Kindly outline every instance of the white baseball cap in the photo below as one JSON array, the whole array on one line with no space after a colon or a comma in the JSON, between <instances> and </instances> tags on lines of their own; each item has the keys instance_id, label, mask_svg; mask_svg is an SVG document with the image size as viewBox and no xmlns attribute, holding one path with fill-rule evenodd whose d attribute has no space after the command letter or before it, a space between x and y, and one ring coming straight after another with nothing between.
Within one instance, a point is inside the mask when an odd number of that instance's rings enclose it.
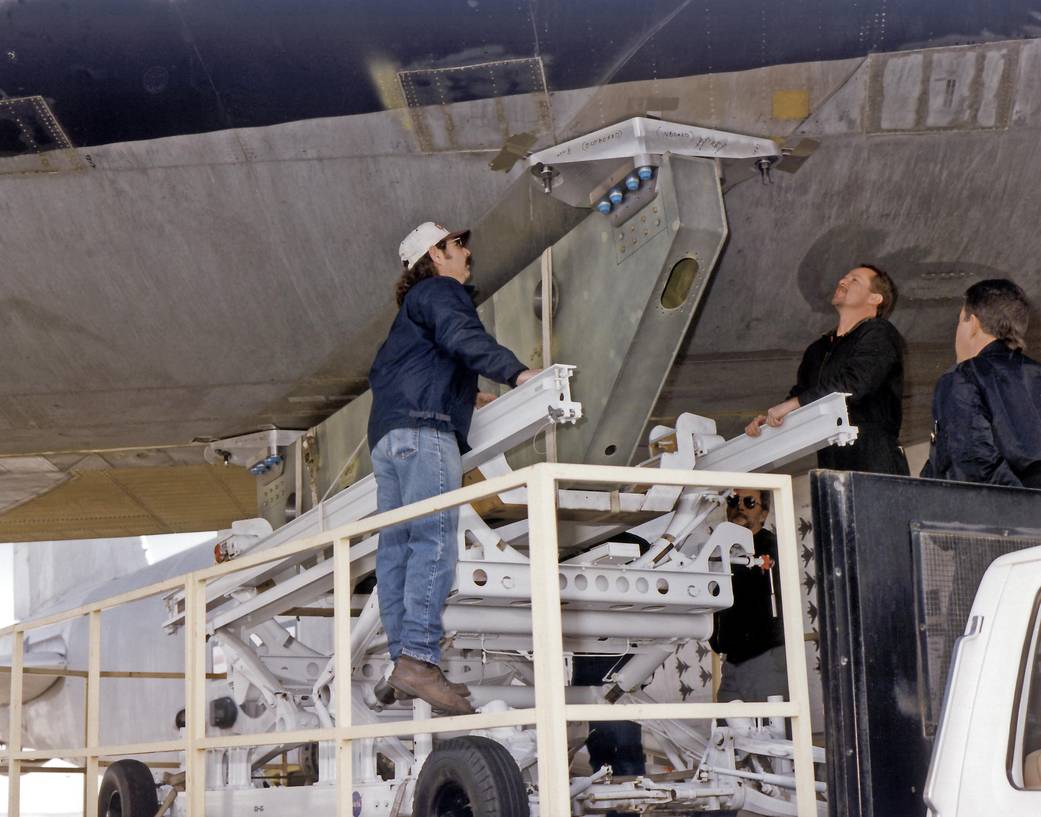
<instances>
[{"instance_id":1,"label":"white baseball cap","mask_svg":"<svg viewBox=\"0 0 1041 817\"><path fill-rule=\"evenodd\" d=\"M410 270L433 246L444 240L469 236L470 230L451 232L442 225L432 222L424 222L409 233L399 245L399 255L405 268Z\"/></svg>"}]
</instances>

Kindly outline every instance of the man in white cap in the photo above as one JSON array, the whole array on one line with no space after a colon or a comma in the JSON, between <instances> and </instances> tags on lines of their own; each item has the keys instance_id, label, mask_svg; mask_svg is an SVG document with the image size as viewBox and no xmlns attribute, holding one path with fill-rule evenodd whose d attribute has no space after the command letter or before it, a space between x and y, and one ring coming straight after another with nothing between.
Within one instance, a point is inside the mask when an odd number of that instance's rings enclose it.
<instances>
[{"instance_id":1,"label":"man in white cap","mask_svg":"<svg viewBox=\"0 0 1041 817\"><path fill-rule=\"evenodd\" d=\"M404 270L395 288L399 311L368 375L374 399L367 428L380 513L461 487L461 451L467 451L467 436L475 406L492 398L478 393L478 375L515 387L536 375L484 330L473 303L473 289L465 284L470 276L469 231L452 232L433 222L425 222L408 234L398 249ZM454 580L457 551L458 509L450 509L380 532L376 569L380 613L394 667L388 682L400 698L419 697L446 714L472 714L466 686L448 682L440 668L443 609Z\"/></svg>"}]
</instances>

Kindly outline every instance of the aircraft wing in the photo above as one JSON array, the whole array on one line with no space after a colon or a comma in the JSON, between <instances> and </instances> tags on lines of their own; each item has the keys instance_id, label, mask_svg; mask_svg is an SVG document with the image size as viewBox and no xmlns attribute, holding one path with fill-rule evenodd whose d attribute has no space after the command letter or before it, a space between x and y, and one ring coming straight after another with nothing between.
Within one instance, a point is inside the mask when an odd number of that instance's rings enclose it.
<instances>
[{"instance_id":1,"label":"aircraft wing","mask_svg":"<svg viewBox=\"0 0 1041 817\"><path fill-rule=\"evenodd\" d=\"M1011 273L1036 289L1037 236L1028 215L1041 209L1031 172L1041 115L1031 81L1041 60L1029 8L908 2L878 18L872 6L779 12L766 0L691 2L568 4L395 0L375 6L303 4L288 21L273 4L137 3L138 16L103 0L69 12L53 2L15 4L0 24L0 289L5 345L0 374L0 542L217 529L256 512L256 484L246 471L204 462L207 441L266 428L308 429L365 391L367 369L392 317L398 240L421 220L472 228L476 283L487 296L589 212L555 203L529 177L522 155L639 114L789 141L791 154L765 186L748 163L723 163L730 242L651 422L666 422L685 409L717 417L728 435L788 392L803 347L833 323L828 289L849 266L867 261L891 268L904 296L894 319L909 341L905 437L925 439L932 381L951 361L951 329L961 290L978 278ZM999 187L1007 207L986 205Z\"/></svg>"}]
</instances>

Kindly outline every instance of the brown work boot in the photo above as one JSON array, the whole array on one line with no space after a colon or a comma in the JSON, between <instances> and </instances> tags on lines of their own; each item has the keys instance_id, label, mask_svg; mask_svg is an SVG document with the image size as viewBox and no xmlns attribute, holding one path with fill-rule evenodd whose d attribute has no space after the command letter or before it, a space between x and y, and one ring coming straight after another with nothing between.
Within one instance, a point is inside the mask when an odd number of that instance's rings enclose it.
<instances>
[{"instance_id":1,"label":"brown work boot","mask_svg":"<svg viewBox=\"0 0 1041 817\"><path fill-rule=\"evenodd\" d=\"M389 706L397 701L413 700L415 696L409 695L394 689L385 678L374 684L373 693L377 701L384 706ZM463 698L467 698L471 694L468 686L462 683L451 682L446 680L452 692Z\"/></svg>"},{"instance_id":2,"label":"brown work boot","mask_svg":"<svg viewBox=\"0 0 1041 817\"><path fill-rule=\"evenodd\" d=\"M413 700L416 695L408 695L390 686L387 680L383 679L382 681L378 681L373 688L373 694L376 698L384 707L388 707L397 700ZM450 689L460 697L465 698L469 697L469 688L464 684L457 684L456 682L445 679L448 684ZM441 675L446 674L441 671Z\"/></svg>"},{"instance_id":3,"label":"brown work boot","mask_svg":"<svg viewBox=\"0 0 1041 817\"><path fill-rule=\"evenodd\" d=\"M404 698L417 697L425 701L438 711L452 715L460 715L473 714L475 710L467 700L453 690L452 686L443 675L438 666L419 660L407 655L401 655L388 681L389 685Z\"/></svg>"}]
</instances>

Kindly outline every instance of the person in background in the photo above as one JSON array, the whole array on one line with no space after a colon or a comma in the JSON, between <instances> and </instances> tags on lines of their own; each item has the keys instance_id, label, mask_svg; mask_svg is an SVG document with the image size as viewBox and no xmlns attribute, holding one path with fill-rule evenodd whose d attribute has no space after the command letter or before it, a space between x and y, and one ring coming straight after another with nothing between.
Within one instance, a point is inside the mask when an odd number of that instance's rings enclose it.
<instances>
[{"instance_id":1,"label":"person in background","mask_svg":"<svg viewBox=\"0 0 1041 817\"><path fill-rule=\"evenodd\" d=\"M990 279L975 284L966 291L955 334L956 365L942 376L935 387L933 402L933 432L929 458L920 476L925 477L1041 489L1041 365L1023 353L1031 308L1023 290L1009 279Z\"/></svg>"},{"instance_id":2,"label":"person in background","mask_svg":"<svg viewBox=\"0 0 1041 817\"><path fill-rule=\"evenodd\" d=\"M710 644L714 651L725 656L717 701L765 701L771 695L788 696L788 689L782 618L777 541L775 535L764 527L770 508L770 492L738 488L727 499L727 520L752 531L755 556L770 558L770 567L732 565L733 606L715 614L714 629Z\"/></svg>"}]
</instances>

